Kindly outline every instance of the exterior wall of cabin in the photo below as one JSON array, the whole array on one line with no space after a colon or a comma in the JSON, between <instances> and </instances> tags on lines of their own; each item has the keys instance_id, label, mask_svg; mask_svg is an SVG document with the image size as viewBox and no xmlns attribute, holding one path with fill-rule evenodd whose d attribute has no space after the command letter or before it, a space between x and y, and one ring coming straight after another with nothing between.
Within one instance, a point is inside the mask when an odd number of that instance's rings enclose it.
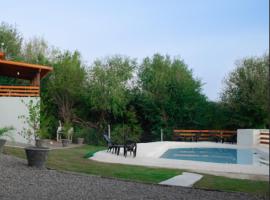
<instances>
[{"instance_id":1,"label":"exterior wall of cabin","mask_svg":"<svg viewBox=\"0 0 270 200\"><path fill-rule=\"evenodd\" d=\"M30 143L18 132L22 132L23 127L27 128L27 124L24 124L23 119L18 119L18 117L22 115L27 116L29 115L28 110L28 109L24 103L28 104L30 100L34 100L34 103L41 99L39 98L41 97L0 97L0 127L8 126L12 126L16 129L13 132L12 130L10 136L11 134L12 139L8 137L4 138L10 141L14 141L20 143L26 143L24 144ZM33 140L30 144L34 144Z\"/></svg>"}]
</instances>

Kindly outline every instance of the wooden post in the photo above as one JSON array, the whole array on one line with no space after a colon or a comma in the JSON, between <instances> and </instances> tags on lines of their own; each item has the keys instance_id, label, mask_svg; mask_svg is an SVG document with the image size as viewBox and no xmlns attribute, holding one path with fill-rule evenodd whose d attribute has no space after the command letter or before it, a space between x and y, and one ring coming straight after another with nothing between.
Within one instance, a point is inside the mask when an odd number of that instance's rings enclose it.
<instances>
[{"instance_id":1,"label":"wooden post","mask_svg":"<svg viewBox=\"0 0 270 200\"><path fill-rule=\"evenodd\" d=\"M41 70L39 70L36 74L36 75L31 81L31 85L34 86L38 86L39 88L38 96L40 96L40 74Z\"/></svg>"},{"instance_id":2,"label":"wooden post","mask_svg":"<svg viewBox=\"0 0 270 200\"><path fill-rule=\"evenodd\" d=\"M110 125L109 123L108 126L108 137L111 138Z\"/></svg>"}]
</instances>

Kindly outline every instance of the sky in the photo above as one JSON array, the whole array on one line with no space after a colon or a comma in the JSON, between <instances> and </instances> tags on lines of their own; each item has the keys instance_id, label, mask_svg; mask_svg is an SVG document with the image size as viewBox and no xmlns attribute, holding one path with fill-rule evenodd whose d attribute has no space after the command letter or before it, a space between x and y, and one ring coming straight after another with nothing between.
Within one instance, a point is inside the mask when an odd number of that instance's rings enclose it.
<instances>
[{"instance_id":1,"label":"sky","mask_svg":"<svg viewBox=\"0 0 270 200\"><path fill-rule=\"evenodd\" d=\"M118 54L136 58L140 61L147 56L151 56L156 53L167 54L172 57L180 57L193 70L194 76L203 82L203 92L209 99L214 101L218 100L223 87L223 80L235 67L236 61L249 56L261 56L269 51L269 0L263 0L88 0L48 0L44 1L28 0L0 0L0 20L16 26L25 38L31 38L35 36L42 37L50 44L61 49L72 50L79 50L87 63L91 64L95 59Z\"/></svg>"}]
</instances>

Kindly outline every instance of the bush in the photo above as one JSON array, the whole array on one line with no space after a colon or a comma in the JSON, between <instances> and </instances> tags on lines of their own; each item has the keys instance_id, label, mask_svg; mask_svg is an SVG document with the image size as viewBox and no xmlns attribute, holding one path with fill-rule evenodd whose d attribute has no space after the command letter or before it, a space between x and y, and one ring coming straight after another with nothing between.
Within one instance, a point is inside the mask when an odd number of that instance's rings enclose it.
<instances>
[{"instance_id":1,"label":"bush","mask_svg":"<svg viewBox=\"0 0 270 200\"><path fill-rule=\"evenodd\" d=\"M124 141L130 140L136 142L138 142L140 138L141 133L141 129L137 126L132 126L132 127L125 124L123 125L118 124L120 125L116 125L111 134L112 141L119 144L123 144L126 142Z\"/></svg>"},{"instance_id":2,"label":"bush","mask_svg":"<svg viewBox=\"0 0 270 200\"><path fill-rule=\"evenodd\" d=\"M81 127L76 129L74 137L77 138L84 138L86 144L97 145L105 145L105 143L103 139L102 134L95 129L91 128Z\"/></svg>"}]
</instances>

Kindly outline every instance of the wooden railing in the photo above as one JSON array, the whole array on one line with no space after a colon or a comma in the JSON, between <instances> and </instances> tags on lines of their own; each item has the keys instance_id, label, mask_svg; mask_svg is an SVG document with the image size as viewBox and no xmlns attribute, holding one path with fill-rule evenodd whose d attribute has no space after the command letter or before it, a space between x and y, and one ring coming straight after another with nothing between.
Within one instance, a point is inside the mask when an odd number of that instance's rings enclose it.
<instances>
[{"instance_id":1,"label":"wooden railing","mask_svg":"<svg viewBox=\"0 0 270 200\"><path fill-rule=\"evenodd\" d=\"M200 141L208 141L213 140L217 142L222 142L226 141L235 143L236 141L237 133L236 131L224 130L174 130L174 136L173 134L174 140L181 140Z\"/></svg>"},{"instance_id":2,"label":"wooden railing","mask_svg":"<svg viewBox=\"0 0 270 200\"><path fill-rule=\"evenodd\" d=\"M0 84L0 96L18 97L38 97L40 94L40 90L39 86L1 86Z\"/></svg>"},{"instance_id":3,"label":"wooden railing","mask_svg":"<svg viewBox=\"0 0 270 200\"><path fill-rule=\"evenodd\" d=\"M268 144L269 146L269 132L268 132L264 131L266 132L261 132L260 135L260 144Z\"/></svg>"}]
</instances>

